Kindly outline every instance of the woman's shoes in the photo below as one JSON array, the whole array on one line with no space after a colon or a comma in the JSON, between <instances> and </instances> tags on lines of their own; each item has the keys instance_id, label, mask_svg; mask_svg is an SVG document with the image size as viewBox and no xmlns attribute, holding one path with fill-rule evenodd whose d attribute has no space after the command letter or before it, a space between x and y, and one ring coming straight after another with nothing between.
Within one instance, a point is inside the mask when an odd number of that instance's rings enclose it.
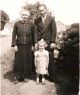
<instances>
[{"instance_id":1,"label":"woman's shoes","mask_svg":"<svg viewBox=\"0 0 80 95\"><path fill-rule=\"evenodd\" d=\"M20 81L16 80L15 79L14 84L18 84L19 82Z\"/></svg>"},{"instance_id":2,"label":"woman's shoes","mask_svg":"<svg viewBox=\"0 0 80 95\"><path fill-rule=\"evenodd\" d=\"M24 82L28 82L28 79L26 78L25 77Z\"/></svg>"}]
</instances>

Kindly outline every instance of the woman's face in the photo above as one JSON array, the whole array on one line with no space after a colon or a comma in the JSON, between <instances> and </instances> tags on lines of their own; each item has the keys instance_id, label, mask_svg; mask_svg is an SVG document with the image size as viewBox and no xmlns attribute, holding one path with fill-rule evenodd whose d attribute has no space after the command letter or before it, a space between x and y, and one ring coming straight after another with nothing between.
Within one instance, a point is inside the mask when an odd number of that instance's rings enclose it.
<instances>
[{"instance_id":1,"label":"woman's face","mask_svg":"<svg viewBox=\"0 0 80 95\"><path fill-rule=\"evenodd\" d=\"M26 21L28 18L30 14L28 11L22 11L21 13L21 17L23 21Z\"/></svg>"}]
</instances>

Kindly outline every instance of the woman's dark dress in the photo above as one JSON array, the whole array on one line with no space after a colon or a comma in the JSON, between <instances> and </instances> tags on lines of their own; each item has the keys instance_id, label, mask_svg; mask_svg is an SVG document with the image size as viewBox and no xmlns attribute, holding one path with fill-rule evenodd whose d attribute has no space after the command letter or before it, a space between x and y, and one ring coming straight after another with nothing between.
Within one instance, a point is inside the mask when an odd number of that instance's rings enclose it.
<instances>
[{"instance_id":1,"label":"woman's dark dress","mask_svg":"<svg viewBox=\"0 0 80 95\"><path fill-rule=\"evenodd\" d=\"M16 52L15 53L15 57L14 70L15 74L16 72L17 77L20 77L25 78L26 77L31 73L32 69L32 53L31 48L33 44L34 41L33 36L33 24L29 21L25 23L21 21L19 21L15 23L13 30L12 43L12 47L17 46L18 47L18 51Z\"/></svg>"}]
</instances>

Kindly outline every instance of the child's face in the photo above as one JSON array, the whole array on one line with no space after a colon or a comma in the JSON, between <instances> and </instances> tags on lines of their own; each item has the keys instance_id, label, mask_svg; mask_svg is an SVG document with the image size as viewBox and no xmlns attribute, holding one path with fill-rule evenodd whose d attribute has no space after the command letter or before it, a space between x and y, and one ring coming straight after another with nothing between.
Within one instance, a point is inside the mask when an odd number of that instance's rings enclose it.
<instances>
[{"instance_id":1,"label":"child's face","mask_svg":"<svg viewBox=\"0 0 80 95\"><path fill-rule=\"evenodd\" d=\"M44 45L45 44L39 44L39 49L42 50L45 48Z\"/></svg>"}]
</instances>

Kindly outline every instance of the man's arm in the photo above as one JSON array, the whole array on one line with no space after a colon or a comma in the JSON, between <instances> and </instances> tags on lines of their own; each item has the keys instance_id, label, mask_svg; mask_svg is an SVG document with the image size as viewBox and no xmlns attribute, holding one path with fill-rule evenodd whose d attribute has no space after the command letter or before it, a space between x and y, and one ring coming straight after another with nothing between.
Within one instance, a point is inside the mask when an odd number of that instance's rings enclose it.
<instances>
[{"instance_id":1,"label":"man's arm","mask_svg":"<svg viewBox=\"0 0 80 95\"><path fill-rule=\"evenodd\" d=\"M51 42L54 43L55 43L56 36L57 30L55 19L56 18L52 18L51 27L52 33L51 38Z\"/></svg>"},{"instance_id":2,"label":"man's arm","mask_svg":"<svg viewBox=\"0 0 80 95\"><path fill-rule=\"evenodd\" d=\"M51 36L51 43L50 47L51 49L55 47L55 43L57 30L55 19L55 18L52 17L51 26L52 35Z\"/></svg>"}]
</instances>

